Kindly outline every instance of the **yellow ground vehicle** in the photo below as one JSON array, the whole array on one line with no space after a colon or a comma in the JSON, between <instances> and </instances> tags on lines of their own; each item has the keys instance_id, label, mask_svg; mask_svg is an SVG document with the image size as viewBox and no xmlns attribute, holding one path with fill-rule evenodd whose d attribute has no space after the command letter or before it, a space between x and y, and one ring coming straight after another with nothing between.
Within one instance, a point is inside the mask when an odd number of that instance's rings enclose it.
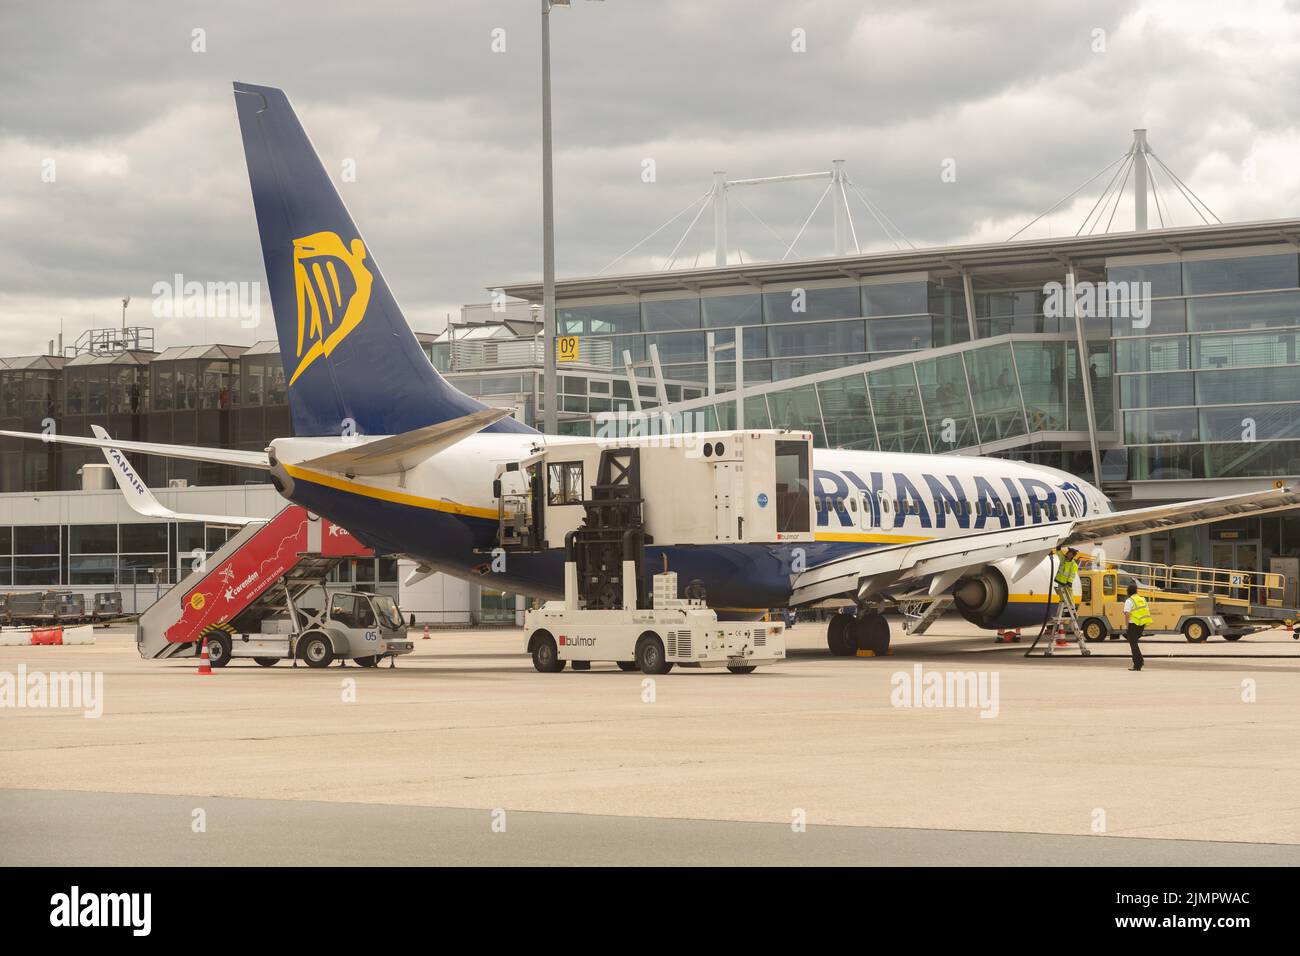
<instances>
[{"instance_id":1,"label":"yellow ground vehicle","mask_svg":"<svg viewBox=\"0 0 1300 956\"><path fill-rule=\"evenodd\" d=\"M1123 560L1097 568L1081 568L1078 577L1080 596L1076 608L1086 640L1096 642L1110 637L1121 638L1125 627L1123 609L1129 582L1136 581L1141 595L1147 599L1154 621L1145 633L1181 633L1189 642L1201 643L1216 635L1232 642L1254 631L1294 622L1300 614L1294 609L1280 607L1284 582L1278 574L1207 568L1170 566Z\"/></svg>"}]
</instances>

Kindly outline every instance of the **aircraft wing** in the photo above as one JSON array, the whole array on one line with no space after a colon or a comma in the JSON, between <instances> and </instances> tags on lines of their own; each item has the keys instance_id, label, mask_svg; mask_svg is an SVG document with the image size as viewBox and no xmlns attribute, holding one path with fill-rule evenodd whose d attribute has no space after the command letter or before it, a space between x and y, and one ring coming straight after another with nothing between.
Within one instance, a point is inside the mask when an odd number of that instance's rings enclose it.
<instances>
[{"instance_id":1,"label":"aircraft wing","mask_svg":"<svg viewBox=\"0 0 1300 956\"><path fill-rule=\"evenodd\" d=\"M1300 486L1286 486L1258 492L1127 510L1074 520L1074 530L1065 543L1070 544L1094 542L1104 538L1119 537L1165 529L1180 528L1234 517L1254 515L1300 507Z\"/></svg>"},{"instance_id":2,"label":"aircraft wing","mask_svg":"<svg viewBox=\"0 0 1300 956\"><path fill-rule=\"evenodd\" d=\"M243 525L262 522L267 519L236 516L182 513L171 510L159 502L122 453L116 447L104 448L104 454L113 475L129 506L135 511L144 516L186 521L201 521L218 524ZM90 425L97 439L111 440L106 430L97 425Z\"/></svg>"},{"instance_id":3,"label":"aircraft wing","mask_svg":"<svg viewBox=\"0 0 1300 956\"><path fill-rule=\"evenodd\" d=\"M350 475L374 476L392 474L405 471L497 421L511 415L510 409L486 408L451 420L353 445L339 451L293 464Z\"/></svg>"},{"instance_id":4,"label":"aircraft wing","mask_svg":"<svg viewBox=\"0 0 1300 956\"><path fill-rule=\"evenodd\" d=\"M869 548L802 571L792 579L792 607L850 594L860 600L930 577L929 594L933 595L946 591L961 577L997 561L1016 558L1010 577L1016 581L1060 546L1084 544L1162 529L1187 527L1243 515L1253 515L1300 507L1300 487L1285 487L1258 492L1130 510L1060 522L990 531L926 542Z\"/></svg>"},{"instance_id":5,"label":"aircraft wing","mask_svg":"<svg viewBox=\"0 0 1300 956\"><path fill-rule=\"evenodd\" d=\"M993 531L925 542L870 548L811 568L796 575L792 583L791 607L848 594L862 600L904 584L933 575L932 594L947 590L957 579L986 565L1009 558L1035 557L1047 554L1067 540L1072 524L1065 522L1023 528Z\"/></svg>"},{"instance_id":6,"label":"aircraft wing","mask_svg":"<svg viewBox=\"0 0 1300 956\"><path fill-rule=\"evenodd\" d=\"M0 430L0 436L22 438L46 442L53 442L105 449L116 449L129 452L266 470L270 469L270 462L265 452L128 441L123 441L56 434L31 433Z\"/></svg>"}]
</instances>

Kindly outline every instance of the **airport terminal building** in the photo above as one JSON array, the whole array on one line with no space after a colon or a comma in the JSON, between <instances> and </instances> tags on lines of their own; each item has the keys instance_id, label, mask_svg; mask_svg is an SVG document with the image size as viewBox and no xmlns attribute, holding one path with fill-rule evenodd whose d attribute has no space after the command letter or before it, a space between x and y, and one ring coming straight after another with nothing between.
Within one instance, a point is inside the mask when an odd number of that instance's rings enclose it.
<instances>
[{"instance_id":1,"label":"airport terminal building","mask_svg":"<svg viewBox=\"0 0 1300 956\"><path fill-rule=\"evenodd\" d=\"M557 285L557 334L578 337L574 359L560 364L558 412L561 432L590 435L608 413L650 411L693 428L788 427L812 430L818 446L941 454L994 455L1044 463L1097 482L1120 506L1256 490L1300 475L1300 219L959 246L562 280ZM291 429L278 346L175 345L156 352L142 329L49 355L0 359L0 429L87 434L94 423L125 439L259 449ZM141 518L110 488L97 451L0 438L0 589L63 587L150 593L177 579L194 549L219 547L230 529ZM505 303L465 306L460 321L437 334L416 331L432 363L463 391L538 425L543 411L540 284L502 285ZM1300 573L1300 516L1256 517L1145 536L1134 555L1145 560ZM190 512L269 515L281 502L257 472L154 458L134 463L165 505ZM339 583L387 589L423 621L452 623L513 620L517 597L438 576L401 595L399 561L380 558L339 569Z\"/></svg>"}]
</instances>

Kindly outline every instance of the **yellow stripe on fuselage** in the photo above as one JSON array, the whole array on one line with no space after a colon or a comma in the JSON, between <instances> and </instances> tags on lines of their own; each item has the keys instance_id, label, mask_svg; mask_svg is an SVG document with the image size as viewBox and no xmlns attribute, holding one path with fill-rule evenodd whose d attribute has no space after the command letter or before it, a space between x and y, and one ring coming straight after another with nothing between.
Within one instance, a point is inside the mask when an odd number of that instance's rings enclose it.
<instances>
[{"instance_id":1,"label":"yellow stripe on fuselage","mask_svg":"<svg viewBox=\"0 0 1300 956\"><path fill-rule=\"evenodd\" d=\"M878 543L913 543L932 540L931 536L919 536L895 534L838 532L816 532L815 539L819 541L843 542Z\"/></svg>"},{"instance_id":2,"label":"yellow stripe on fuselage","mask_svg":"<svg viewBox=\"0 0 1300 956\"><path fill-rule=\"evenodd\" d=\"M340 477L318 472L283 463L284 470L292 477L342 491L389 502L439 511L451 514L491 519L498 518L496 510L477 507L452 501L431 499L392 489L363 484Z\"/></svg>"}]
</instances>

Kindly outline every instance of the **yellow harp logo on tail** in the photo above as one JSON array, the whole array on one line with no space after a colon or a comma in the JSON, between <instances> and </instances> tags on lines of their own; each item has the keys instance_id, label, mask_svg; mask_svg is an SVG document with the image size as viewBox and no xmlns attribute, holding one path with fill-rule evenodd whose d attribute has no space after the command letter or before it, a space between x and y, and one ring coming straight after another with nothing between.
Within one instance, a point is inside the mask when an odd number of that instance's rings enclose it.
<instances>
[{"instance_id":1,"label":"yellow harp logo on tail","mask_svg":"<svg viewBox=\"0 0 1300 956\"><path fill-rule=\"evenodd\" d=\"M353 239L349 249L335 232L323 231L293 240L293 262L297 308L297 366L289 381L290 386L320 355L328 356L363 319L370 298L373 275L364 264L366 250L360 238ZM346 291L341 287L336 261L342 263L349 271L353 288L345 307L343 298Z\"/></svg>"}]
</instances>

